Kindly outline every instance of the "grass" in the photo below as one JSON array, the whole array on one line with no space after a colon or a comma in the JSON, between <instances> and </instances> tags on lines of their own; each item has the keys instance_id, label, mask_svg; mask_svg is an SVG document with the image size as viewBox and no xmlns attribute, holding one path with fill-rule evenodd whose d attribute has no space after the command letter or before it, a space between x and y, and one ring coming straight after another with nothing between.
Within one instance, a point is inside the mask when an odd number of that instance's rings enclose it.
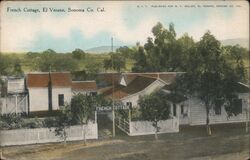
<instances>
[{"instance_id":1,"label":"grass","mask_svg":"<svg viewBox=\"0 0 250 160\"><path fill-rule=\"evenodd\" d=\"M208 136L205 130L205 126L181 126L179 133L161 134L160 133L158 142L154 140L154 135L140 136L136 136L130 137L117 129L117 136L114 138L110 138L88 141L87 145L85 146L82 141L73 142L69 142L66 147L59 143L49 144L6 147L3 149L5 157L12 159L47 160L126 160L182 160L187 159L191 160L210 159L218 160L226 158L231 160L240 159L246 159L249 151L249 135L244 132L244 124L239 124L215 125L211 127L213 132L212 136ZM110 125L99 127L99 129L110 129Z\"/></svg>"}]
</instances>

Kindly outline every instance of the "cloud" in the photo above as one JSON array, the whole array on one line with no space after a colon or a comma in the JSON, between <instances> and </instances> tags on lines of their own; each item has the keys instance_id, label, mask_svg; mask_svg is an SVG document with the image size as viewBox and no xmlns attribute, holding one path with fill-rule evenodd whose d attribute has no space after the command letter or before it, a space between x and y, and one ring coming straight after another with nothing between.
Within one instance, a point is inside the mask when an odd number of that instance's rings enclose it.
<instances>
[{"instance_id":1,"label":"cloud","mask_svg":"<svg viewBox=\"0 0 250 160\"><path fill-rule=\"evenodd\" d=\"M238 9L234 9L232 16L228 18L225 17L220 10L215 10L209 14L209 15L205 22L197 26L193 27L186 31L190 35L196 40L198 40L202 37L205 32L209 30L215 37L221 40L225 39L242 38L249 38L249 9L246 4L243 8Z\"/></svg>"},{"instance_id":2,"label":"cloud","mask_svg":"<svg viewBox=\"0 0 250 160\"><path fill-rule=\"evenodd\" d=\"M35 48L34 44L40 34L45 33L56 39L70 39L71 33L75 30L79 31L85 38L92 38L103 32L108 33L116 39L125 43L134 44L138 41L144 43L148 36L152 36L151 30L154 25L159 21L167 18L162 14L152 12L148 17L139 17L137 25L132 28L127 26L126 21L130 20L124 17L124 11L126 6L131 6L131 3L118 1L120 2L85 2L64 3L64 4L57 2L45 3L41 2L33 3L31 1L29 7L48 5L48 7L58 6L60 5L67 10L68 7L75 8L85 8L89 6L93 8L100 7L104 7L106 12L100 13L96 12L92 13L85 12L71 13L68 14L42 13L36 15L31 13L29 14L10 14L6 13L6 8L10 3L1 3L1 43L0 50L5 52L26 51L30 48ZM222 39L243 37L247 37L249 34L248 25L249 27L249 14L248 16L249 8L244 7L236 10L231 18L225 18L220 11L212 12L206 20L206 22L195 26L194 27L191 21L184 30L187 32L197 40L209 29L217 38ZM20 6L24 3L13 2L10 4L15 4Z\"/></svg>"},{"instance_id":3,"label":"cloud","mask_svg":"<svg viewBox=\"0 0 250 160\"><path fill-rule=\"evenodd\" d=\"M1 24L2 28L2 33L1 38L3 39L1 42L1 51L22 51L26 48L32 45L39 33L47 33L56 38L67 38L74 29L80 31L82 35L88 38L92 38L99 33L104 32L110 33L112 35L117 39L126 43L134 43L137 41L145 41L150 34L152 25L155 25L158 20L155 18L150 17L146 19L142 19L139 25L132 30L126 27L122 16L123 12L123 8L122 1L113 5L106 3L100 4L98 5L105 8L106 12L100 13L96 12L92 13L71 12L70 14L62 16L56 16L52 14L42 14L38 16L13 16L10 20L6 13L3 14L3 20ZM70 8L79 8L79 5L72 6Z\"/></svg>"}]
</instances>

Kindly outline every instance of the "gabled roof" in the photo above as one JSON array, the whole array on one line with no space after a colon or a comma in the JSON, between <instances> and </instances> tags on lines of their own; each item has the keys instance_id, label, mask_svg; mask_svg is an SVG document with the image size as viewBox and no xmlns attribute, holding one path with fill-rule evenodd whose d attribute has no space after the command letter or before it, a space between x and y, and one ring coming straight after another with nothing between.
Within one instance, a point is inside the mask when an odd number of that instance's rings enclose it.
<instances>
[{"instance_id":1,"label":"gabled roof","mask_svg":"<svg viewBox=\"0 0 250 160\"><path fill-rule=\"evenodd\" d=\"M237 86L237 92L240 93L250 93L250 89L249 85L239 82L238 81L236 88Z\"/></svg>"},{"instance_id":2,"label":"gabled roof","mask_svg":"<svg viewBox=\"0 0 250 160\"><path fill-rule=\"evenodd\" d=\"M145 76L159 79L163 81L168 84L172 83L175 79L178 74L185 73L183 72L153 72L151 73L123 73L122 76L125 80L127 84L128 84L134 80L137 76Z\"/></svg>"},{"instance_id":3,"label":"gabled roof","mask_svg":"<svg viewBox=\"0 0 250 160\"><path fill-rule=\"evenodd\" d=\"M114 80L114 85L118 85L119 83L121 73L101 73L97 74L97 81L99 82L98 85L98 86L105 87L103 86L108 86L112 85L112 84Z\"/></svg>"},{"instance_id":4,"label":"gabled roof","mask_svg":"<svg viewBox=\"0 0 250 160\"><path fill-rule=\"evenodd\" d=\"M48 87L49 79L49 72L40 72L38 73L31 73L27 74L27 86L28 88L35 87ZM71 87L71 76L69 72L53 72L51 73L50 73L52 85L54 87Z\"/></svg>"},{"instance_id":5,"label":"gabled roof","mask_svg":"<svg viewBox=\"0 0 250 160\"><path fill-rule=\"evenodd\" d=\"M75 90L97 90L96 81L72 81L72 89Z\"/></svg>"},{"instance_id":6,"label":"gabled roof","mask_svg":"<svg viewBox=\"0 0 250 160\"><path fill-rule=\"evenodd\" d=\"M110 97L114 96L115 99L120 99L125 97L139 92L143 90L155 81L158 79L150 77L144 76L137 76L134 80L125 87L125 86L118 85L114 87L114 93L112 88L103 92L104 96ZM113 95L112 93L113 91Z\"/></svg>"}]
</instances>

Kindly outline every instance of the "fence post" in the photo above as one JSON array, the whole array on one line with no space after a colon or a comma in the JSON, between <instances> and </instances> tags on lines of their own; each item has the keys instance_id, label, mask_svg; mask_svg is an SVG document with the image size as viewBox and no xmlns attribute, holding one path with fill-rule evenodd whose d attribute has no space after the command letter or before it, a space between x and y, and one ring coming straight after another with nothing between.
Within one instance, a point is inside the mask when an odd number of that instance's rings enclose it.
<instances>
[{"instance_id":1,"label":"fence post","mask_svg":"<svg viewBox=\"0 0 250 160\"><path fill-rule=\"evenodd\" d=\"M97 111L95 111L95 123L97 123Z\"/></svg>"}]
</instances>

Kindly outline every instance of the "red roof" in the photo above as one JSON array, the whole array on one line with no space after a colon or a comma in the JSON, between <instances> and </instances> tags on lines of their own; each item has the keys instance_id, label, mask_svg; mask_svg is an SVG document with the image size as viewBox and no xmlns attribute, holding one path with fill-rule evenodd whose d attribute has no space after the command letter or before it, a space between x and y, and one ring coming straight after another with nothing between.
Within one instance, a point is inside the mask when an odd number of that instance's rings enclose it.
<instances>
[{"instance_id":1,"label":"red roof","mask_svg":"<svg viewBox=\"0 0 250 160\"><path fill-rule=\"evenodd\" d=\"M72 84L72 89L77 90L97 90L96 82L94 81L73 81Z\"/></svg>"},{"instance_id":2,"label":"red roof","mask_svg":"<svg viewBox=\"0 0 250 160\"><path fill-rule=\"evenodd\" d=\"M49 73L47 72L45 73L31 73L27 74L27 87L48 87L49 79ZM50 72L52 85L54 87L71 87L71 76L69 72L52 72L51 74Z\"/></svg>"}]
</instances>

